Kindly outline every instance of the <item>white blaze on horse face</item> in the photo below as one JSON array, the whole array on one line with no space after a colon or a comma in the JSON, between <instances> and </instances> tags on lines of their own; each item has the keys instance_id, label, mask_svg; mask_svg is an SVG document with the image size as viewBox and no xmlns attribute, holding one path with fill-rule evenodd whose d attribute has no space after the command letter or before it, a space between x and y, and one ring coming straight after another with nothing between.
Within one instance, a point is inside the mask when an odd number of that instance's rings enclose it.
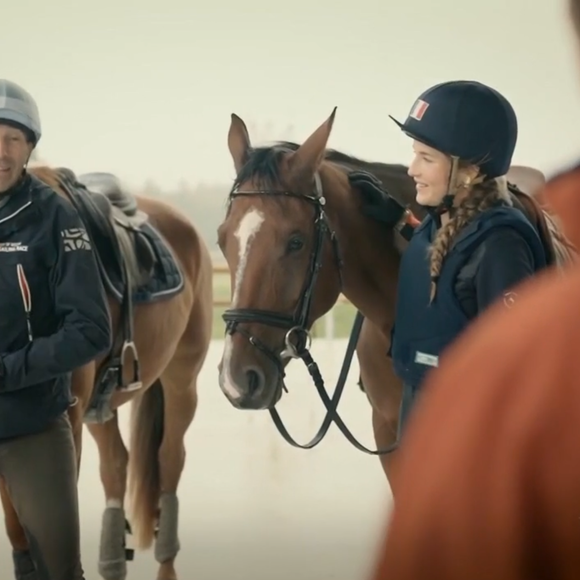
<instances>
[{"instance_id":1,"label":"white blaze on horse face","mask_svg":"<svg viewBox=\"0 0 580 580\"><path fill-rule=\"evenodd\" d=\"M264 221L264 214L256 209L252 208L241 219L235 234L238 241L238 263L234 281L234 287L231 308L237 308L240 290L243 281L252 242L259 231ZM238 390L231 376L230 368L233 346L232 336L226 335L224 346L224 350L222 368L223 389L229 397L236 399L240 397Z\"/></svg>"},{"instance_id":2,"label":"white blaze on horse face","mask_svg":"<svg viewBox=\"0 0 580 580\"><path fill-rule=\"evenodd\" d=\"M251 245L254 238L259 231L264 220L263 213L255 209L250 209L243 217L240 221L234 236L238 239L238 264L235 277L232 304L232 308L236 308L239 297L239 293L244 276Z\"/></svg>"}]
</instances>

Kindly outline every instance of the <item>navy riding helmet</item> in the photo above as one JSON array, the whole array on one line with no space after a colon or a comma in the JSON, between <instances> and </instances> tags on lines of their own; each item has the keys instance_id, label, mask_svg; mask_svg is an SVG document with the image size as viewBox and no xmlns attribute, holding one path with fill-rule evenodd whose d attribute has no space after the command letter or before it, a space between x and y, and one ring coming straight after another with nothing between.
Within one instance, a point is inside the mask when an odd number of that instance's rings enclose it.
<instances>
[{"instance_id":1,"label":"navy riding helmet","mask_svg":"<svg viewBox=\"0 0 580 580\"><path fill-rule=\"evenodd\" d=\"M514 110L506 98L497 91L481 83L474 81L451 81L438 84L424 91L415 102L405 122L401 123L391 116L389 117L409 136L444 153L479 166L481 171L488 179L506 175L509 169L516 144L518 131L517 118Z\"/></svg>"}]
</instances>

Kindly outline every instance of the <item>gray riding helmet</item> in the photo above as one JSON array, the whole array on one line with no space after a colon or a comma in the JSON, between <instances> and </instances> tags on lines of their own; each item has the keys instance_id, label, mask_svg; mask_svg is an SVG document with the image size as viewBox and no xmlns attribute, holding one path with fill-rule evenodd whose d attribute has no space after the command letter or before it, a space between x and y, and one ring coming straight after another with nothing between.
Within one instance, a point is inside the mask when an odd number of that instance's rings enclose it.
<instances>
[{"instance_id":1,"label":"gray riding helmet","mask_svg":"<svg viewBox=\"0 0 580 580\"><path fill-rule=\"evenodd\" d=\"M36 146L41 137L42 133L40 118L38 108L36 102L28 92L14 82L4 79L0 79L0 122L5 121L11 124L24 128L33 138L34 145Z\"/></svg>"}]
</instances>

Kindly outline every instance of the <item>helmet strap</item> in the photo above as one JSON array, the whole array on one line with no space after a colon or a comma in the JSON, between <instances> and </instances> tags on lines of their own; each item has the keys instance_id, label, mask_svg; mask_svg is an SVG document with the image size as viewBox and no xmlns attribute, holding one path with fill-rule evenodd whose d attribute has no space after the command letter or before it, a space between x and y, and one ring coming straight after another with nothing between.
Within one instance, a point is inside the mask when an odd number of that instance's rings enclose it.
<instances>
[{"instance_id":1,"label":"helmet strap","mask_svg":"<svg viewBox=\"0 0 580 580\"><path fill-rule=\"evenodd\" d=\"M456 189L457 176L459 165L459 157L451 156L452 162L449 174L447 188L448 192L437 206L433 207L427 207L426 210L431 216L436 225L437 229L441 227L441 216L447 212L451 218L455 212L454 200L456 195L450 192Z\"/></svg>"}]
</instances>

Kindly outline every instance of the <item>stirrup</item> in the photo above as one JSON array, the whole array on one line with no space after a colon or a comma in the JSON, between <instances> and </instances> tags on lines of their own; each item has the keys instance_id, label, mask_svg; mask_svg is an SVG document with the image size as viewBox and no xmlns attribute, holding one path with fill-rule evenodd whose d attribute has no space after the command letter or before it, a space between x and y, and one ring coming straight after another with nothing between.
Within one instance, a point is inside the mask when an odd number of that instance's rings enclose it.
<instances>
[{"instance_id":1,"label":"stirrup","mask_svg":"<svg viewBox=\"0 0 580 580\"><path fill-rule=\"evenodd\" d=\"M123 345L120 357L118 386L117 390L123 392L130 392L138 390L142 388L142 382L140 379L140 365L136 347L134 341L125 341ZM131 351L134 359L133 364L133 380L127 384L123 384L123 372L125 356L127 349Z\"/></svg>"}]
</instances>

